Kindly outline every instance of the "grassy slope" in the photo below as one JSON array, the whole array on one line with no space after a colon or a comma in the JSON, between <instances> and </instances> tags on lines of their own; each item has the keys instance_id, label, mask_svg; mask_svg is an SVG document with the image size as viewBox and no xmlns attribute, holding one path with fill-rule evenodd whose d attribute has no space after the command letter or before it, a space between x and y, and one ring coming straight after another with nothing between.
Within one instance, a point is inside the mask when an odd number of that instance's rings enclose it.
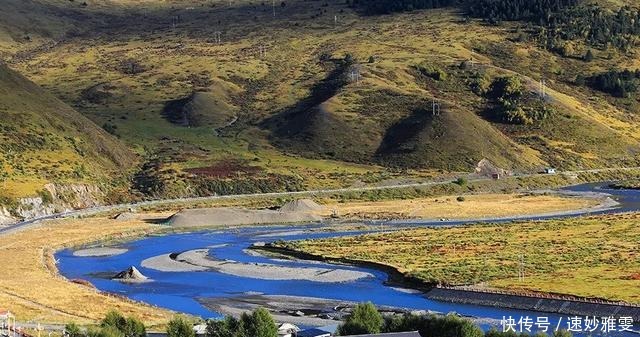
<instances>
[{"instance_id":1,"label":"grassy slope","mask_svg":"<svg viewBox=\"0 0 640 337\"><path fill-rule=\"evenodd\" d=\"M2 196L17 197L32 194L47 182L83 181L90 182L101 182L107 179L109 172L126 169L132 162L132 155L123 145L83 116L17 73L0 64L0 124L2 129L0 147L0 157L3 174L3 183Z\"/></svg>"},{"instance_id":2,"label":"grassy slope","mask_svg":"<svg viewBox=\"0 0 640 337\"><path fill-rule=\"evenodd\" d=\"M272 18L270 7L247 2L205 1L189 5L177 2L141 1L91 2L85 9L49 1L73 20L86 15L84 29L92 34L67 40L63 45L12 61L13 66L98 123L114 123L121 138L140 153L162 155L162 148L181 147L189 159L172 164L177 168L204 166L230 158L247 159L271 172L300 173L310 187L354 183L370 172L381 172L380 165L457 170L468 170L484 156L504 167L528 170L548 165L570 168L628 165L639 140L636 113L604 97L598 102L589 99L593 92L567 84L568 74L587 67L580 60L560 58L526 43L511 43L512 26L490 27L477 22L463 24L453 11L429 11L378 17L359 17L340 2L331 2L327 8L316 2L291 1ZM488 122L479 116L485 103L468 89L468 80L475 70L487 72L490 77L518 74L528 77L532 90L536 80L543 76L550 81L552 101L560 114L542 125L516 128ZM312 118L291 126L292 131L305 130L297 137L270 137L270 130L259 127L261 122L298 104L331 70L318 59L323 51L338 59L351 52L360 62L361 83L349 83L307 111ZM161 117L165 102L189 96L198 86L192 78L203 77L210 81L207 87L227 106L238 110L239 121L221 133L212 132L210 127L189 128L173 125ZM81 93L86 89L105 82L117 88L109 101L96 104L84 101ZM450 76L443 82L417 75L413 66L425 62L445 70ZM119 71L119 60L132 57L148 67L148 71L130 76ZM610 61L597 54L597 60L588 66L596 71L616 63L633 63L634 57L617 55ZM443 114L432 118L416 115L429 109L434 97L443 105ZM456 68L460 62L472 57L482 64L466 72ZM217 44L213 39L215 31L223 32L223 44ZM100 16L109 16L111 25L100 24ZM201 149L196 156L188 153L191 147ZM171 23L173 17L181 18L174 29ZM49 14L36 11L33 15L44 17ZM369 57L376 55L375 62L367 63ZM345 159L359 165L344 165ZM265 56L259 53L261 46L267 51Z\"/></svg>"},{"instance_id":3,"label":"grassy slope","mask_svg":"<svg viewBox=\"0 0 640 337\"><path fill-rule=\"evenodd\" d=\"M640 238L640 230L637 224L640 214L625 214L599 217L497 225L484 225L442 229L417 229L391 233L332 239L296 242L290 243L291 247L315 254L331 257L371 261L394 266L404 273L410 274L429 282L439 282L458 285L483 283L488 286L513 290L549 292L640 303L640 297L637 291L640 273L640 262L637 258L637 242ZM524 255L526 278L522 282L518 280L519 255Z\"/></svg>"},{"instance_id":4,"label":"grassy slope","mask_svg":"<svg viewBox=\"0 0 640 337\"><path fill-rule=\"evenodd\" d=\"M42 322L65 324L69 322L76 322L82 324L92 324L103 318L108 311L116 310L140 319L149 326L165 324L172 314L168 311L128 300L97 291L91 287L71 282L59 276L53 253L60 249L83 245L91 242L138 237L161 230L161 226L152 225L142 220L120 221L101 218L49 223L49 225L6 235L0 238L0 245L13 248L0 250L0 255L3 260L11 260L17 262L5 266L7 270L0 280L0 301L5 305L10 305L13 313L22 321L36 320Z\"/></svg>"}]
</instances>

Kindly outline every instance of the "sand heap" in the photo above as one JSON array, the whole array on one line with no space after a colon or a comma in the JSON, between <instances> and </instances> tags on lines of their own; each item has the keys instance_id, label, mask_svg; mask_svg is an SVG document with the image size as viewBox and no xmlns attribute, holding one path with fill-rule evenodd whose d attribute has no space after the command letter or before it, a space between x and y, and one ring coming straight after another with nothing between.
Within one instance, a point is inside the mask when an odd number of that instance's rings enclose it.
<instances>
[{"instance_id":1,"label":"sand heap","mask_svg":"<svg viewBox=\"0 0 640 337\"><path fill-rule=\"evenodd\" d=\"M309 212L320 211L324 209L323 206L309 199L299 199L288 202L281 207L278 211L285 212Z\"/></svg>"},{"instance_id":2,"label":"sand heap","mask_svg":"<svg viewBox=\"0 0 640 337\"><path fill-rule=\"evenodd\" d=\"M323 221L320 216L303 212L288 212L268 210L257 210L226 208L207 208L205 209L191 209L183 210L175 214L168 219L168 224L172 226L183 227L209 226L224 225L240 225L263 224L306 222Z\"/></svg>"},{"instance_id":3,"label":"sand heap","mask_svg":"<svg viewBox=\"0 0 640 337\"><path fill-rule=\"evenodd\" d=\"M137 218L137 216L135 213L127 212L122 212L124 213L120 213L113 218L114 219L120 221L126 221L133 220Z\"/></svg>"},{"instance_id":4,"label":"sand heap","mask_svg":"<svg viewBox=\"0 0 640 337\"><path fill-rule=\"evenodd\" d=\"M140 272L136 267L132 266L131 267L117 274L112 279L124 282L145 282L150 280Z\"/></svg>"}]
</instances>

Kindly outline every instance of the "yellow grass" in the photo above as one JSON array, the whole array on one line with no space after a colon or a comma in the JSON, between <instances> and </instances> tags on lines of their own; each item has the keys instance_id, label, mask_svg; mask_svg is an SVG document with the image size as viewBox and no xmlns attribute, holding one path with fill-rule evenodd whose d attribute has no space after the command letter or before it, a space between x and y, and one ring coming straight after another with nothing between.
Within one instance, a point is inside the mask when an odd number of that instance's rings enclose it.
<instances>
[{"instance_id":1,"label":"yellow grass","mask_svg":"<svg viewBox=\"0 0 640 337\"><path fill-rule=\"evenodd\" d=\"M403 273L411 275L428 282L498 288L526 292L532 291L564 294L640 303L640 251L638 245L640 238L640 213L520 223L480 225L450 228L405 230L390 233L288 243L289 247L311 253L328 257L370 261L393 266ZM519 280L518 274L522 258L524 262L525 280Z\"/></svg>"},{"instance_id":2,"label":"yellow grass","mask_svg":"<svg viewBox=\"0 0 640 337\"><path fill-rule=\"evenodd\" d=\"M482 217L501 217L573 210L594 206L600 202L594 199L572 198L550 195L504 194L483 194L479 195L465 195L463 202L457 201L457 196L449 196L434 198L424 198L408 200L397 200L369 202L332 203L327 205L327 210L320 214L327 216L335 210L339 216L351 218L372 218L390 217L397 218L447 218L464 219Z\"/></svg>"},{"instance_id":3,"label":"yellow grass","mask_svg":"<svg viewBox=\"0 0 640 337\"><path fill-rule=\"evenodd\" d=\"M42 322L61 323L73 321L81 323L92 323L102 318L110 310L115 309L125 314L140 318L148 325L164 324L172 315L169 311L103 294L92 288L73 283L58 275L52 255L57 250L62 248L100 240L124 238L140 235L158 230L163 227L138 220L124 222L101 218L72 220L49 222L36 228L0 236L0 261L3 261L0 276L0 306L5 307L15 313L19 321L37 320Z\"/></svg>"}]
</instances>

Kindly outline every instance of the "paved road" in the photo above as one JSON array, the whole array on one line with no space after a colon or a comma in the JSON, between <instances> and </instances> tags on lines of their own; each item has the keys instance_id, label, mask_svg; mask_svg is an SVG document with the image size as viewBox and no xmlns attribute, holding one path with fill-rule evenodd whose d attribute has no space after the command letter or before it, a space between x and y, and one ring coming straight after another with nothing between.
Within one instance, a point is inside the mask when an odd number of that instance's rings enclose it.
<instances>
[{"instance_id":1,"label":"paved road","mask_svg":"<svg viewBox=\"0 0 640 337\"><path fill-rule=\"evenodd\" d=\"M227 199L242 199L260 197L283 197L354 192L359 192L417 187L423 187L447 184L453 182L453 180L447 180L445 181L432 181L386 186L376 186L328 189L287 192L260 193L252 194L219 195L200 197L172 199L152 200L135 203L101 206L79 210L71 211L49 215L23 221L0 229L0 235L6 234L33 226L45 220L85 216L89 216L105 212L121 211L125 211L131 208L135 208L149 206L168 205L178 203L186 203L202 201L209 201ZM622 168L609 168L567 171L561 172L565 174L596 173L623 170L640 170L640 167L624 167ZM533 174L528 174L516 175L516 177L524 177L543 176L548 174L538 173ZM491 178L482 177L478 178L469 179L469 182L474 182L491 180Z\"/></svg>"}]
</instances>

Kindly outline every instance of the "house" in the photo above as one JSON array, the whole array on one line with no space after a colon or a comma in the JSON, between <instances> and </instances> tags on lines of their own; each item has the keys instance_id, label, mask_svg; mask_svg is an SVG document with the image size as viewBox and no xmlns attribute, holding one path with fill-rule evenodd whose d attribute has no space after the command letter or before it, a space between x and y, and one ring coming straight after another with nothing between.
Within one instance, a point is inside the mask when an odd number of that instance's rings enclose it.
<instances>
[{"instance_id":1,"label":"house","mask_svg":"<svg viewBox=\"0 0 640 337\"><path fill-rule=\"evenodd\" d=\"M555 174L557 173L555 168L545 168L544 173L549 174Z\"/></svg>"},{"instance_id":2,"label":"house","mask_svg":"<svg viewBox=\"0 0 640 337\"><path fill-rule=\"evenodd\" d=\"M301 331L297 333L297 337L330 337L331 333L327 331L316 328L311 328L313 329L309 329Z\"/></svg>"},{"instance_id":3,"label":"house","mask_svg":"<svg viewBox=\"0 0 640 337\"><path fill-rule=\"evenodd\" d=\"M300 330L297 326L289 323L282 323L278 328L278 336L281 337L295 337Z\"/></svg>"},{"instance_id":4,"label":"house","mask_svg":"<svg viewBox=\"0 0 640 337\"><path fill-rule=\"evenodd\" d=\"M419 331L413 331L411 332L406 332L388 333L372 334L362 335L358 335L358 337L421 337L421 335L417 332Z\"/></svg>"}]
</instances>

